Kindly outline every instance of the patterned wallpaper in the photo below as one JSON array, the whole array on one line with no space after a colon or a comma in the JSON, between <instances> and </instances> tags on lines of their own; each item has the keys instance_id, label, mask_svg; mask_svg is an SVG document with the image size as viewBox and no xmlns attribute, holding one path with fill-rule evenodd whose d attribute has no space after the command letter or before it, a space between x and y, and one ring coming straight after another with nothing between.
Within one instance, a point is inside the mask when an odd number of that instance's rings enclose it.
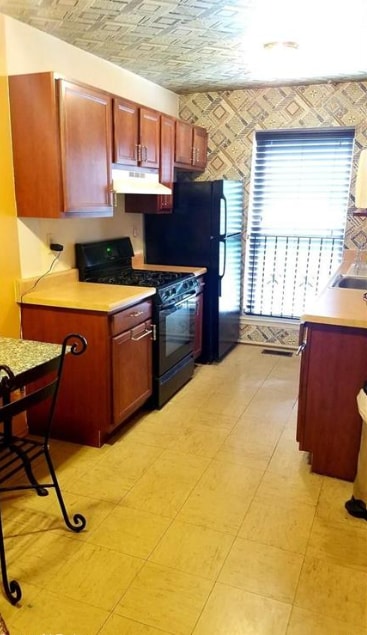
<instances>
[{"instance_id":1,"label":"patterned wallpaper","mask_svg":"<svg viewBox=\"0 0 367 635\"><path fill-rule=\"evenodd\" d=\"M253 141L255 130L351 126L355 127L356 131L351 188L345 239L345 248L365 247L367 243L367 219L353 216L356 171L360 150L367 145L367 81L319 84L287 87L274 87L188 94L180 96L180 118L205 127L209 133L208 166L204 174L198 176L200 180L224 178L243 179L245 194L244 222L246 228L247 222ZM288 347L298 346L298 325L262 320L255 323L243 317L241 329L241 341Z\"/></svg>"}]
</instances>

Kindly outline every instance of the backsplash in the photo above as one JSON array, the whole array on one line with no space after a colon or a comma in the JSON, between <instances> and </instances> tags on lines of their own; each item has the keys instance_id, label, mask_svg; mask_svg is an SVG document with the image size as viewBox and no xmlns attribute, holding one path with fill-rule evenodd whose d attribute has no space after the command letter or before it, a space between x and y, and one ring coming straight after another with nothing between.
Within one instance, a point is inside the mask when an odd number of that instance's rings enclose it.
<instances>
[{"instance_id":1,"label":"backsplash","mask_svg":"<svg viewBox=\"0 0 367 635\"><path fill-rule=\"evenodd\" d=\"M281 87L270 87L180 95L180 118L204 127L209 131L208 168L198 179L203 180L224 178L233 179L243 179L245 194L245 228L247 224L253 141L255 130L355 126L356 132L350 197L345 238L345 248L358 248L367 246L367 227L365 218L353 216L356 169L361 149L367 146L367 82L347 82ZM298 342L298 325L265 324L247 320L244 315L241 325L241 341L276 345L286 347L296 347Z\"/></svg>"}]
</instances>

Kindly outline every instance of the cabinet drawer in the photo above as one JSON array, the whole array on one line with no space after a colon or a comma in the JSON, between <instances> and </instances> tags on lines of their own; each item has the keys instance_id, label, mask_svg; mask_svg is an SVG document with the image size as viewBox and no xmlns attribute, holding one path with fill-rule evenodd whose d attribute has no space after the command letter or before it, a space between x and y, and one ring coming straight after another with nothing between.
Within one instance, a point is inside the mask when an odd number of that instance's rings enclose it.
<instances>
[{"instance_id":1,"label":"cabinet drawer","mask_svg":"<svg viewBox=\"0 0 367 635\"><path fill-rule=\"evenodd\" d=\"M111 331L112 337L116 335L130 329L147 320L152 316L152 310L151 301L149 300L130 307L113 315L111 319Z\"/></svg>"}]
</instances>

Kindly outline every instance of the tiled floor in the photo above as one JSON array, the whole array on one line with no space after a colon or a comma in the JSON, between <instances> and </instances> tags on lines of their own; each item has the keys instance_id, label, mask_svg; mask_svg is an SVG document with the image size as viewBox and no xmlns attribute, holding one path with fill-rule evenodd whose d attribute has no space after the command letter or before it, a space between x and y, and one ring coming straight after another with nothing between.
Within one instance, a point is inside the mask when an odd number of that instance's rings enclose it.
<instances>
[{"instance_id":1,"label":"tiled floor","mask_svg":"<svg viewBox=\"0 0 367 635\"><path fill-rule=\"evenodd\" d=\"M77 535L65 529L52 491L47 499L28 493L7 498L4 514L9 575L19 580L24 593L19 607L13 607L3 598L0 610L13 635L190 635L367 635L367 524L347 515L343 504L352 494L352 484L310 473L306 455L298 451L295 436L299 358L264 355L259 347L239 345L221 364L197 367L194 379L160 411L140 415L130 428L99 450L53 441L54 454L65 498L71 512L81 511L88 519L87 530Z\"/></svg>"}]
</instances>

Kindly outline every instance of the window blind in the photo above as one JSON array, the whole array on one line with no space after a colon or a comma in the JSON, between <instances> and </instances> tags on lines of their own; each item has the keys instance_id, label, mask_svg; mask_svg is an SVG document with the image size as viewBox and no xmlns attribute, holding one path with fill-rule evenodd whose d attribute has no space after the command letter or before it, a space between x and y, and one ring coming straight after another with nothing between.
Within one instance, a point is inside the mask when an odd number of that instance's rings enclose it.
<instances>
[{"instance_id":1,"label":"window blind","mask_svg":"<svg viewBox=\"0 0 367 635\"><path fill-rule=\"evenodd\" d=\"M354 136L354 127L311 130L260 131L256 133L252 175L249 222L245 275L245 312L251 314L284 317L299 317L307 300L318 293L342 255L350 182Z\"/></svg>"}]
</instances>

